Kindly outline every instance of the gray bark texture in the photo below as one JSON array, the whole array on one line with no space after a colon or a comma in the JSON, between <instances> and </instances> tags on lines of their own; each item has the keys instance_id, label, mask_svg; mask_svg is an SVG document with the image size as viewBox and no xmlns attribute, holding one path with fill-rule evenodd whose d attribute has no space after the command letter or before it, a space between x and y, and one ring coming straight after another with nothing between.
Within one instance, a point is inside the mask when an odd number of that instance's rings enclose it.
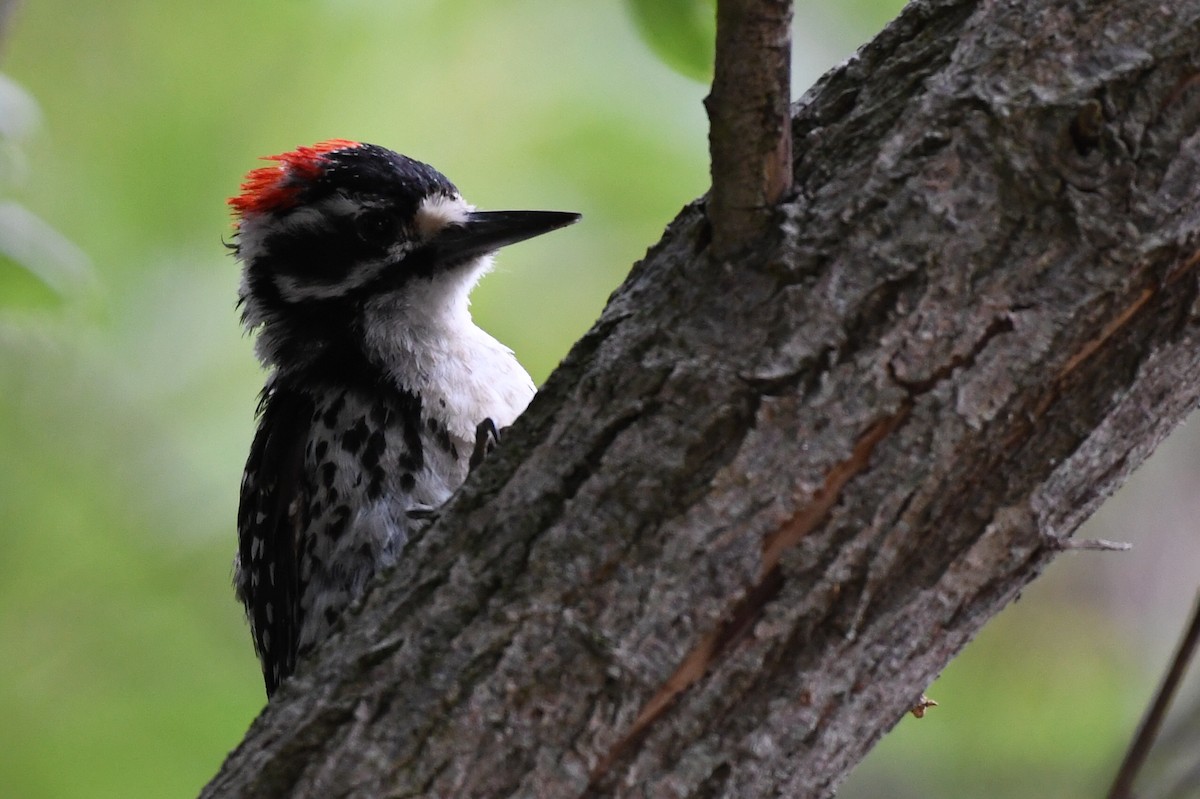
<instances>
[{"instance_id":1,"label":"gray bark texture","mask_svg":"<svg viewBox=\"0 0 1200 799\"><path fill-rule=\"evenodd\" d=\"M712 256L703 202L686 207L627 280L494 454L316 656L270 703L202 795L209 797L814 797L827 796L969 639L1063 548L1065 539L1193 407L1200 391L1200 3L1138 0L916 1L855 59L827 75L794 107L795 183L766 236L730 256Z\"/></svg>"}]
</instances>

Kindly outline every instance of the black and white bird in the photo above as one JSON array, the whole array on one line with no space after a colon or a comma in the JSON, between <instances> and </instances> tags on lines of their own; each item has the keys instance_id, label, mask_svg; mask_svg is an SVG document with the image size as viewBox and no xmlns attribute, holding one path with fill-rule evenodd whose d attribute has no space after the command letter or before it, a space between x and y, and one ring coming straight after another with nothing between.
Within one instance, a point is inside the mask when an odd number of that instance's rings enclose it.
<instances>
[{"instance_id":1,"label":"black and white bird","mask_svg":"<svg viewBox=\"0 0 1200 799\"><path fill-rule=\"evenodd\" d=\"M495 440L497 430L509 426L528 404L536 389L512 352L474 324L468 309L468 293L490 266L495 249L571 224L578 214L534 211L480 212L465 202L453 184L434 168L379 146L334 139L268 158L276 164L249 172L239 195L228 200L236 216L233 249L244 266L239 303L245 328L257 334L256 353L269 372L259 407L259 424L242 479L234 582L246 611L269 697L311 648L327 636L343 609L362 594L373 574L395 561L413 525L448 498Z\"/></svg>"}]
</instances>

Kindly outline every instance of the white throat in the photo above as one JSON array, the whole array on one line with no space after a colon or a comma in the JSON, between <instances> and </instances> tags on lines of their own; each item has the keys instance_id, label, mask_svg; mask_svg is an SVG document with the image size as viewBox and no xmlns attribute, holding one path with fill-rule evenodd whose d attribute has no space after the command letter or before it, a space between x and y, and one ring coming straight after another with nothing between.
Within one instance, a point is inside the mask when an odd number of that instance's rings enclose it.
<instances>
[{"instance_id":1,"label":"white throat","mask_svg":"<svg viewBox=\"0 0 1200 799\"><path fill-rule=\"evenodd\" d=\"M364 343L368 352L400 386L420 396L425 412L441 419L451 434L473 442L477 425L489 417L498 428L509 426L528 404L535 391L533 382L509 349L474 324L469 312L469 293L481 275L491 267L490 255L473 264L428 279L416 278L401 290L369 300L364 313Z\"/></svg>"}]
</instances>

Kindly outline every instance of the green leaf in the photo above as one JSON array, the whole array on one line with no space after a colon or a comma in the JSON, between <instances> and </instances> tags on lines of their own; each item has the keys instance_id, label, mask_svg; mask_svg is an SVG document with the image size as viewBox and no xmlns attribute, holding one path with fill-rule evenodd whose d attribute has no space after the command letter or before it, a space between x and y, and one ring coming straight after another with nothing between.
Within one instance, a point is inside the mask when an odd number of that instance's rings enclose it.
<instances>
[{"instance_id":1,"label":"green leaf","mask_svg":"<svg viewBox=\"0 0 1200 799\"><path fill-rule=\"evenodd\" d=\"M626 5L641 37L656 55L674 70L690 78L706 83L711 80L714 60L716 24L716 0L626 0Z\"/></svg>"}]
</instances>

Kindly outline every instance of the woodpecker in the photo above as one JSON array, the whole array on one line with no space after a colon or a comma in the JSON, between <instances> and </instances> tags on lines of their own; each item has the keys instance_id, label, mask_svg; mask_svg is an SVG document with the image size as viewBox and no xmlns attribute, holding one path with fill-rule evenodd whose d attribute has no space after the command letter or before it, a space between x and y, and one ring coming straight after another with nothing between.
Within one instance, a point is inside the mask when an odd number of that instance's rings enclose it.
<instances>
[{"instance_id":1,"label":"woodpecker","mask_svg":"<svg viewBox=\"0 0 1200 799\"><path fill-rule=\"evenodd\" d=\"M235 217L231 248L243 267L238 303L245 328L256 336L256 354L269 374L259 402L258 423L241 484L234 584L245 609L269 698L315 645L328 635L344 608L362 595L373 574L395 562L406 539L452 493L531 400L535 386L512 352L474 324L468 309L470 290L490 267L495 250L576 222L578 213L536 211L477 212L446 177L428 165L379 146L339 138L266 158L275 164L250 171L230 205Z\"/></svg>"}]
</instances>

